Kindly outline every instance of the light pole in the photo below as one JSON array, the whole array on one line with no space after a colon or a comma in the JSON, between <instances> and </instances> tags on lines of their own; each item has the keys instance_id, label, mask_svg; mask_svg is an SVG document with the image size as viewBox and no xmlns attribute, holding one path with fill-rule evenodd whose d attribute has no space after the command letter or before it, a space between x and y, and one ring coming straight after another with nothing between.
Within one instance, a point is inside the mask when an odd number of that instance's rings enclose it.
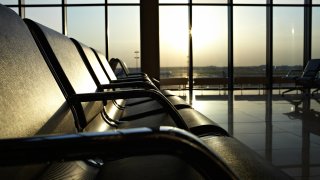
<instances>
[{"instance_id":1,"label":"light pole","mask_svg":"<svg viewBox=\"0 0 320 180\"><path fill-rule=\"evenodd\" d=\"M138 65L139 55L139 51L134 51L135 55L134 59L136 60L136 70L138 73Z\"/></svg>"}]
</instances>

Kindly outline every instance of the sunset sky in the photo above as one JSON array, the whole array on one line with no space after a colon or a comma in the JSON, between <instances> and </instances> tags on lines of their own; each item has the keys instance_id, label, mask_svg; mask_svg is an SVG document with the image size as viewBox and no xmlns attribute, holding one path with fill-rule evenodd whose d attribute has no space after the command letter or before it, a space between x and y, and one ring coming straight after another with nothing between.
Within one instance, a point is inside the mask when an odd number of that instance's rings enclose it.
<instances>
[{"instance_id":1,"label":"sunset sky","mask_svg":"<svg viewBox=\"0 0 320 180\"><path fill-rule=\"evenodd\" d=\"M187 66L188 62L188 43L189 33L192 33L193 43L193 54L194 66L227 66L228 38L228 10L226 6L193 6L193 25L192 30L189 30L188 19L188 6L184 5L178 6L165 6L160 3L187 3L189 0L160 0L159 16L160 40L160 61L162 67L171 66ZM266 7L256 7L234 6L234 66L253 66L264 65L266 60ZM304 22L303 15L304 14L303 7L274 7L273 20L273 29L274 65L297 65L302 64L303 46L303 26ZM108 10L108 23L109 51L110 57L117 57L125 60L128 65L132 67L136 67L135 51L140 51L140 33L139 6L111 6ZM105 11L103 6L98 6L94 7L68 7L67 11L68 31L68 35L105 53L105 24L104 15ZM60 32L62 31L61 18L61 7L48 7L46 8L26 7L26 17L34 20L52 28ZM320 6L313 8L313 43L312 54L313 58L320 58ZM62 2L59 0L24 0L28 3L33 3L52 4ZM104 0L84 1L86 0L68 0L68 3L104 3ZM108 0L109 3L139 3L139 0ZM303 3L305 0L274 0L273 3ZM234 0L234 3L264 3L264 0ZM193 3L207 3L211 2L224 3L226 0L193 0ZM16 2L11 0L0 0L0 3L11 3ZM320 0L317 0L313 3L320 3Z\"/></svg>"}]
</instances>

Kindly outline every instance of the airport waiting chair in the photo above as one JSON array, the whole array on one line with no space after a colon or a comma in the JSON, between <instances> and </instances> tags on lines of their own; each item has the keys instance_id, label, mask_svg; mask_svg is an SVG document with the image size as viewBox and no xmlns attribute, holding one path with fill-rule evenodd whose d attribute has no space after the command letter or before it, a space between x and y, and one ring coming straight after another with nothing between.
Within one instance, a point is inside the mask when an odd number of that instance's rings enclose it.
<instances>
[{"instance_id":1,"label":"airport waiting chair","mask_svg":"<svg viewBox=\"0 0 320 180\"><path fill-rule=\"evenodd\" d=\"M282 95L283 97L285 93L296 90L299 90L305 93L309 92L310 89L316 87L314 81L320 69L320 59L313 59L309 60L306 66L303 71L297 70L293 70L289 71L287 75L284 77L282 78L287 79L294 80L295 82L295 87L287 90L282 93ZM297 72L301 72L298 74L297 76Z\"/></svg>"},{"instance_id":2,"label":"airport waiting chair","mask_svg":"<svg viewBox=\"0 0 320 180\"><path fill-rule=\"evenodd\" d=\"M155 175L160 179L196 179L203 178L207 179L220 178L235 179L236 176L217 155L194 136L184 131L173 128L152 129L146 128L99 133L78 133L74 123L73 108L69 106L59 86L51 72L43 58L46 54L41 53L28 29L18 15L10 9L0 5L0 39L1 43L0 52L0 80L1 90L0 121L1 125L0 138L0 179L104 179L153 179Z\"/></svg>"},{"instance_id":3,"label":"airport waiting chair","mask_svg":"<svg viewBox=\"0 0 320 180\"><path fill-rule=\"evenodd\" d=\"M187 130L197 135L214 134L224 135L228 136L228 133L214 122L195 110L190 108L186 108L177 110L159 91L139 89L131 90L119 90L115 91L101 92L94 82L77 49L73 42L67 37L46 27L36 23L31 20L26 19L25 21L31 30L37 42L48 55L52 69L58 77L60 81L64 83L65 95L73 104L77 111L84 121L78 122L81 129L90 129L90 131L105 131L109 129L108 122L119 129L141 127L149 127L156 128L160 126L172 126ZM157 106L161 105L163 110L158 113L144 114L143 109L139 108L135 108L134 116L127 115L123 121L118 121L122 115L110 101L104 106L100 103L93 101L102 101L122 99L138 98L141 97L150 97L157 101ZM85 102L91 104L91 110L84 110L81 105ZM82 112L89 112L87 115ZM144 106L144 108L151 108Z\"/></svg>"},{"instance_id":4,"label":"airport waiting chair","mask_svg":"<svg viewBox=\"0 0 320 180\"><path fill-rule=\"evenodd\" d=\"M110 65L112 69L115 73L118 78L125 78L132 77L130 78L144 77L148 75L142 72L132 73L129 72L129 68L127 67L126 63L121 60L117 58L111 58L109 62Z\"/></svg>"},{"instance_id":5,"label":"airport waiting chair","mask_svg":"<svg viewBox=\"0 0 320 180\"><path fill-rule=\"evenodd\" d=\"M33 35L38 45L44 52L48 58L46 59L50 65L51 69L62 84L66 98L71 100L69 102L76 110L77 116L81 117L82 121L78 121L78 128L87 131L106 131L109 127L108 123L118 128L139 127L159 127L160 125L177 126L183 129L188 129L188 128L176 110L172 105L162 94L155 90L145 90L141 89L101 92L95 83L76 48L72 41L67 37L46 27L36 23L31 20L25 19L25 21ZM116 124L111 120L117 120L119 115L117 107L113 103L107 100L126 99L132 97L141 97L150 96L156 99L166 110L170 116L175 117L169 120L165 119L161 119L157 122L150 120L133 121L131 122ZM103 101L107 101L107 105L103 106ZM83 109L86 104L87 109Z\"/></svg>"},{"instance_id":6,"label":"airport waiting chair","mask_svg":"<svg viewBox=\"0 0 320 180\"><path fill-rule=\"evenodd\" d=\"M84 62L96 84L101 90L114 88L124 88L124 89L140 88L152 89L159 90L150 80L146 78L142 79L136 79L120 80L119 82L113 71L109 67L109 70L104 69L100 62L99 57L93 49L81 43L76 40L71 38L71 39L77 48ZM190 108L190 105L180 98L176 96L167 96L167 99L178 109L186 108ZM134 100L130 99L126 100L126 105L130 104L131 106L133 105L150 102L151 98L134 98ZM157 105L152 105L148 104L150 105L145 105L144 109L149 110L145 107L152 107Z\"/></svg>"},{"instance_id":7,"label":"airport waiting chair","mask_svg":"<svg viewBox=\"0 0 320 180\"><path fill-rule=\"evenodd\" d=\"M132 73L129 72L129 68L127 66L125 62L118 58L111 58L108 62L110 65L112 69L115 73L119 79L132 78L144 78L149 76L145 73L144 72ZM152 78L151 80L156 86L160 88L160 82L158 79ZM162 93L167 96L174 95L168 90L162 90Z\"/></svg>"},{"instance_id":8,"label":"airport waiting chair","mask_svg":"<svg viewBox=\"0 0 320 180\"><path fill-rule=\"evenodd\" d=\"M168 127L153 128L141 128L122 130L115 130L102 133L78 133L84 130L75 128L75 124L81 117L76 112L75 101L94 99L99 103L99 97L107 93L100 93L92 95L86 94L66 98L66 91L71 91L63 85L62 79L58 79L57 73L62 69L53 69L53 64L49 64L48 57L52 55L45 48L36 43L28 29L21 19L15 12L4 6L0 5L0 69L0 92L1 101L0 110L0 129L0 179L119 179L255 179L288 179L288 177L260 158L232 137L220 136L208 136L200 138L180 129ZM88 103L81 103L83 110L90 114L96 104ZM66 40L62 39L49 39L55 42ZM67 43L65 48L70 48Z\"/></svg>"},{"instance_id":9,"label":"airport waiting chair","mask_svg":"<svg viewBox=\"0 0 320 180\"><path fill-rule=\"evenodd\" d=\"M97 58L103 69L109 78L110 82L128 82L137 80L141 80L145 81L146 80L151 81L159 88L160 85L158 81L154 79L150 80L147 74L143 73L134 74L130 74L128 69L124 62L117 58L112 58L109 62L108 60L102 53L94 49L92 49L96 55ZM117 66L113 64L125 64L121 66L122 68L118 71L124 71L125 76L120 76L120 78L117 77L115 72L117 68L116 69ZM166 97L173 96L175 95L171 92L172 91L167 90L160 90Z\"/></svg>"}]
</instances>

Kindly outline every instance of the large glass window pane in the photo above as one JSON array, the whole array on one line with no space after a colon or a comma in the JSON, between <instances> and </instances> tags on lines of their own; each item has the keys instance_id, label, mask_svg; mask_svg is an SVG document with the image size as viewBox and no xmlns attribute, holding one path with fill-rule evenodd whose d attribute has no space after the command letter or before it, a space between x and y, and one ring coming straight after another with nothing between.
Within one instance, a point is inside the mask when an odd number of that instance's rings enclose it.
<instances>
[{"instance_id":1,"label":"large glass window pane","mask_svg":"<svg viewBox=\"0 0 320 180\"><path fill-rule=\"evenodd\" d=\"M140 0L108 0L108 3L112 4L113 3L129 3L127 4L134 3L140 3Z\"/></svg>"},{"instance_id":2,"label":"large glass window pane","mask_svg":"<svg viewBox=\"0 0 320 180\"><path fill-rule=\"evenodd\" d=\"M188 3L189 0L159 0L160 5L162 3Z\"/></svg>"},{"instance_id":3,"label":"large glass window pane","mask_svg":"<svg viewBox=\"0 0 320 180\"><path fill-rule=\"evenodd\" d=\"M320 4L320 0L313 0L313 4Z\"/></svg>"},{"instance_id":4,"label":"large glass window pane","mask_svg":"<svg viewBox=\"0 0 320 180\"><path fill-rule=\"evenodd\" d=\"M105 53L105 22L104 7L68 7L67 11L68 25L67 23L68 35L70 37L72 37L83 43L104 53Z\"/></svg>"},{"instance_id":5,"label":"large glass window pane","mask_svg":"<svg viewBox=\"0 0 320 180\"><path fill-rule=\"evenodd\" d=\"M106 1L104 0L89 0L91 1L85 0L67 0L67 4L92 4L103 3Z\"/></svg>"},{"instance_id":6,"label":"large glass window pane","mask_svg":"<svg viewBox=\"0 0 320 180\"><path fill-rule=\"evenodd\" d=\"M0 3L4 5L17 5L18 4L18 0L0 0Z\"/></svg>"},{"instance_id":7,"label":"large glass window pane","mask_svg":"<svg viewBox=\"0 0 320 180\"><path fill-rule=\"evenodd\" d=\"M109 37L109 58L118 58L123 60L127 65L130 69L130 72L140 71L140 12L139 7L133 6L118 6L114 7L108 7L108 25L109 31L108 29Z\"/></svg>"},{"instance_id":8,"label":"large glass window pane","mask_svg":"<svg viewBox=\"0 0 320 180\"><path fill-rule=\"evenodd\" d=\"M168 83L173 84L178 84L185 85L187 81L188 73L188 61L189 57L188 48L189 31L188 18L188 6L173 6L171 7L167 6L163 6L159 8L160 46L160 77L162 85L168 84L166 79L172 79Z\"/></svg>"},{"instance_id":9,"label":"large glass window pane","mask_svg":"<svg viewBox=\"0 0 320 180\"><path fill-rule=\"evenodd\" d=\"M33 20L48 27L53 29L61 33L62 31L62 11L60 7L26 7L25 10L25 17Z\"/></svg>"},{"instance_id":10,"label":"large glass window pane","mask_svg":"<svg viewBox=\"0 0 320 180\"><path fill-rule=\"evenodd\" d=\"M266 63L266 7L234 7L234 68L235 86L244 86L257 87L261 86L265 83L266 71L265 73Z\"/></svg>"},{"instance_id":11,"label":"large glass window pane","mask_svg":"<svg viewBox=\"0 0 320 180\"><path fill-rule=\"evenodd\" d=\"M200 86L200 88L211 88L217 86L226 85L227 81L226 79L227 75L228 57L228 28L227 7L203 6L193 6L193 25L192 29L193 47L193 57L194 71L193 73L195 86ZM209 79L203 79L205 78L211 78Z\"/></svg>"},{"instance_id":12,"label":"large glass window pane","mask_svg":"<svg viewBox=\"0 0 320 180\"><path fill-rule=\"evenodd\" d=\"M63 2L60 0L25 0L25 4L60 4Z\"/></svg>"},{"instance_id":13,"label":"large glass window pane","mask_svg":"<svg viewBox=\"0 0 320 180\"><path fill-rule=\"evenodd\" d=\"M242 4L240 3L247 4L265 4L266 2L266 0L233 0L233 3L238 4L236 3Z\"/></svg>"},{"instance_id":14,"label":"large glass window pane","mask_svg":"<svg viewBox=\"0 0 320 180\"><path fill-rule=\"evenodd\" d=\"M273 0L273 4L304 4L304 0Z\"/></svg>"},{"instance_id":15,"label":"large glass window pane","mask_svg":"<svg viewBox=\"0 0 320 180\"><path fill-rule=\"evenodd\" d=\"M275 79L280 78L286 74L292 69L302 69L303 63L303 43L304 13L304 9L299 7L274 7L273 22L273 74Z\"/></svg>"},{"instance_id":16,"label":"large glass window pane","mask_svg":"<svg viewBox=\"0 0 320 180\"><path fill-rule=\"evenodd\" d=\"M194 0L192 1L194 4L199 3L227 3L227 0Z\"/></svg>"},{"instance_id":17,"label":"large glass window pane","mask_svg":"<svg viewBox=\"0 0 320 180\"><path fill-rule=\"evenodd\" d=\"M320 58L320 20L320 7L314 7L312 13L313 11L312 20L312 58Z\"/></svg>"}]
</instances>

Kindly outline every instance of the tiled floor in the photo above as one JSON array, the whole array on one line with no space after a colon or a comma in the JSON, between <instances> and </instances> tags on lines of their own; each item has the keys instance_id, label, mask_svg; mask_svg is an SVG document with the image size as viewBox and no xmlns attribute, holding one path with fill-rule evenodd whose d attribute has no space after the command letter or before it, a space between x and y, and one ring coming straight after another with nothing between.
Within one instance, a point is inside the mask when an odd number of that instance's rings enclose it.
<instances>
[{"instance_id":1,"label":"tiled floor","mask_svg":"<svg viewBox=\"0 0 320 180\"><path fill-rule=\"evenodd\" d=\"M296 179L320 179L320 95L311 98L307 98L298 94L288 94L283 97L279 95L279 91L260 93L257 91L236 91L232 92L204 91L194 91L191 100L188 96L188 92L180 92L178 94L185 97L192 103L193 107L215 121L232 135L238 139L280 169Z\"/></svg>"}]
</instances>

